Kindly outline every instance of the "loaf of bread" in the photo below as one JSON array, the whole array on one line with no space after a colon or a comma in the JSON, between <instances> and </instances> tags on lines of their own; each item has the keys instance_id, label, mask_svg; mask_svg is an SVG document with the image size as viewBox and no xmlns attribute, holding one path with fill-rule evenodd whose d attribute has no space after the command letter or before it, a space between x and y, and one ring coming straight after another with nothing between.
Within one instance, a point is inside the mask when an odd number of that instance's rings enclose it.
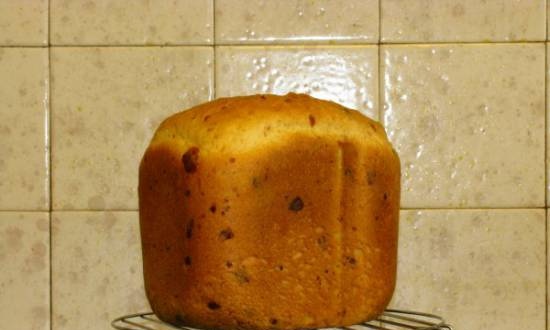
<instances>
[{"instance_id":1,"label":"loaf of bread","mask_svg":"<svg viewBox=\"0 0 550 330\"><path fill-rule=\"evenodd\" d=\"M400 179L399 159L388 140L381 125L359 113L334 103L297 94L283 96L263 95L219 99L171 116L160 125L142 159L139 177L139 204L145 287L147 296L153 310L159 318L169 323L209 329L290 329L349 325L375 318L388 304L395 286Z\"/></svg>"}]
</instances>

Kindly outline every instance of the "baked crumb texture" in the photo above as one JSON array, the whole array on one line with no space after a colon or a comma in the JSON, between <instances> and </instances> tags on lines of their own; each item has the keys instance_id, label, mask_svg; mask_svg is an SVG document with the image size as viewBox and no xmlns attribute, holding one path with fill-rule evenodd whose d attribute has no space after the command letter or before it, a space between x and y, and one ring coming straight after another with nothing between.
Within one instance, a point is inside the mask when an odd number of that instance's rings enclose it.
<instances>
[{"instance_id":1,"label":"baked crumb texture","mask_svg":"<svg viewBox=\"0 0 550 330\"><path fill-rule=\"evenodd\" d=\"M139 184L139 203L146 293L154 312L166 322L215 329L289 329L348 325L374 318L383 311L390 299L395 285L400 172L398 156L393 150L381 125L357 112L331 102L318 100L305 95L290 94L285 96L263 95L219 99L177 114L165 120L157 131L141 162Z\"/></svg>"}]
</instances>

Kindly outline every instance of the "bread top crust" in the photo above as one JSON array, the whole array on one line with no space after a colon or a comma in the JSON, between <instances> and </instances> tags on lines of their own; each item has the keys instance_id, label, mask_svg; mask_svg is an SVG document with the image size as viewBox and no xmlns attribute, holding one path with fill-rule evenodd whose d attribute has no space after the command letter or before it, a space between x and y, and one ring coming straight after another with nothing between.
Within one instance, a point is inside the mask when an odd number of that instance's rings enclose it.
<instances>
[{"instance_id":1,"label":"bread top crust","mask_svg":"<svg viewBox=\"0 0 550 330\"><path fill-rule=\"evenodd\" d=\"M329 101L320 100L307 95L290 93L284 96L272 95L258 95L224 98L202 104L171 116L162 122L151 141L150 148L165 143L172 144L177 143L179 148L199 147L202 155L210 153L248 151L276 141L282 137L294 134L317 136L332 136L337 140L353 142L361 144L373 144L392 149L382 125L358 112Z\"/></svg>"}]
</instances>

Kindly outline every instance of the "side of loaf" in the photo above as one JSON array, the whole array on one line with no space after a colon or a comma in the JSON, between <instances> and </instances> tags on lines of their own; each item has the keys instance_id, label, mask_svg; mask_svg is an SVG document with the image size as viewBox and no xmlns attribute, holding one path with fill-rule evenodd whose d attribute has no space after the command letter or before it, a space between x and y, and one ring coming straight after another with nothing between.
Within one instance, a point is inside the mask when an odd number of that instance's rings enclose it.
<instances>
[{"instance_id":1,"label":"side of loaf","mask_svg":"<svg viewBox=\"0 0 550 330\"><path fill-rule=\"evenodd\" d=\"M162 123L145 153L140 166L139 191L140 220L146 293L153 310L161 319L174 324L216 329L290 329L349 325L373 318L383 311L390 299L395 285L400 175L399 160L379 124L358 113L331 102L318 100L305 95L290 94L285 96L265 95L220 99L172 116Z\"/></svg>"}]
</instances>

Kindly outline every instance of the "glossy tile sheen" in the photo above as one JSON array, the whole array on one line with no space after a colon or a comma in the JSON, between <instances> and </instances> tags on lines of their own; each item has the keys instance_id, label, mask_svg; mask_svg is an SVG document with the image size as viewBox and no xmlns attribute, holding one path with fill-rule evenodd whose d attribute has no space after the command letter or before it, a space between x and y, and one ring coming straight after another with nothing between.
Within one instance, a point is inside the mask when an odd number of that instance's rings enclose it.
<instances>
[{"instance_id":1,"label":"glossy tile sheen","mask_svg":"<svg viewBox=\"0 0 550 330\"><path fill-rule=\"evenodd\" d=\"M47 212L0 212L0 317L2 329L15 329L46 330L50 329L49 262L49 217Z\"/></svg>"},{"instance_id":2,"label":"glossy tile sheen","mask_svg":"<svg viewBox=\"0 0 550 330\"><path fill-rule=\"evenodd\" d=\"M334 101L351 108L356 109L373 118L378 118L378 50L376 46L369 46L333 47L217 47L216 52L216 97L264 93L285 94L289 92L306 93L318 98Z\"/></svg>"},{"instance_id":3,"label":"glossy tile sheen","mask_svg":"<svg viewBox=\"0 0 550 330\"><path fill-rule=\"evenodd\" d=\"M49 182L46 126L48 99L48 78L47 49L41 48L0 48L0 182L0 210L48 210L49 202L48 198Z\"/></svg>"},{"instance_id":4,"label":"glossy tile sheen","mask_svg":"<svg viewBox=\"0 0 550 330\"><path fill-rule=\"evenodd\" d=\"M0 0L0 45L47 45L48 41L48 0Z\"/></svg>"},{"instance_id":5,"label":"glossy tile sheen","mask_svg":"<svg viewBox=\"0 0 550 330\"><path fill-rule=\"evenodd\" d=\"M503 0L480 1L476 0L464 0L460 1L450 0L381 0L381 40L385 42L450 42L461 41L476 42L499 41L539 41L545 39L546 22L545 21L545 0L521 0L517 1Z\"/></svg>"},{"instance_id":6,"label":"glossy tile sheen","mask_svg":"<svg viewBox=\"0 0 550 330\"><path fill-rule=\"evenodd\" d=\"M52 105L53 121L52 125L53 209L88 209L92 210L111 209L137 209L137 178L139 162L151 137L161 120L171 114L208 100L211 96L212 74L212 50L208 48L153 48L138 47L134 48L56 48L52 50Z\"/></svg>"},{"instance_id":7,"label":"glossy tile sheen","mask_svg":"<svg viewBox=\"0 0 550 330\"><path fill-rule=\"evenodd\" d=\"M173 45L188 44L210 44L213 40L213 0L191 0L157 1L144 0L134 1L102 0L51 0L51 14L52 40L53 44L70 45L158 45L169 44Z\"/></svg>"},{"instance_id":8,"label":"glossy tile sheen","mask_svg":"<svg viewBox=\"0 0 550 330\"><path fill-rule=\"evenodd\" d=\"M226 44L231 43L303 43L336 42L340 43L361 42L376 43L378 39L378 24L379 16L378 0L356 0L340 1L321 0L313 1L291 0L266 1L230 0L216 0L215 4L216 26L216 43Z\"/></svg>"},{"instance_id":9,"label":"glossy tile sheen","mask_svg":"<svg viewBox=\"0 0 550 330\"><path fill-rule=\"evenodd\" d=\"M397 46L383 46L384 100L384 123L389 136L400 156L402 165L402 206L415 208L430 207L521 207L544 206L544 120L545 116L544 93L544 46L540 44L495 44L491 45Z\"/></svg>"},{"instance_id":10,"label":"glossy tile sheen","mask_svg":"<svg viewBox=\"0 0 550 330\"><path fill-rule=\"evenodd\" d=\"M52 220L52 248L53 260L52 265L53 329L58 330L70 329L89 330L101 330L110 328L110 322L116 317L131 313L150 310L146 299L143 284L140 239L137 212L54 212Z\"/></svg>"},{"instance_id":11,"label":"glossy tile sheen","mask_svg":"<svg viewBox=\"0 0 550 330\"><path fill-rule=\"evenodd\" d=\"M513 330L518 327L543 330L545 326L545 210L498 210L476 211L472 210L430 211L405 211L401 213L399 244L398 281L391 307L424 311L442 315L457 329Z\"/></svg>"}]
</instances>

